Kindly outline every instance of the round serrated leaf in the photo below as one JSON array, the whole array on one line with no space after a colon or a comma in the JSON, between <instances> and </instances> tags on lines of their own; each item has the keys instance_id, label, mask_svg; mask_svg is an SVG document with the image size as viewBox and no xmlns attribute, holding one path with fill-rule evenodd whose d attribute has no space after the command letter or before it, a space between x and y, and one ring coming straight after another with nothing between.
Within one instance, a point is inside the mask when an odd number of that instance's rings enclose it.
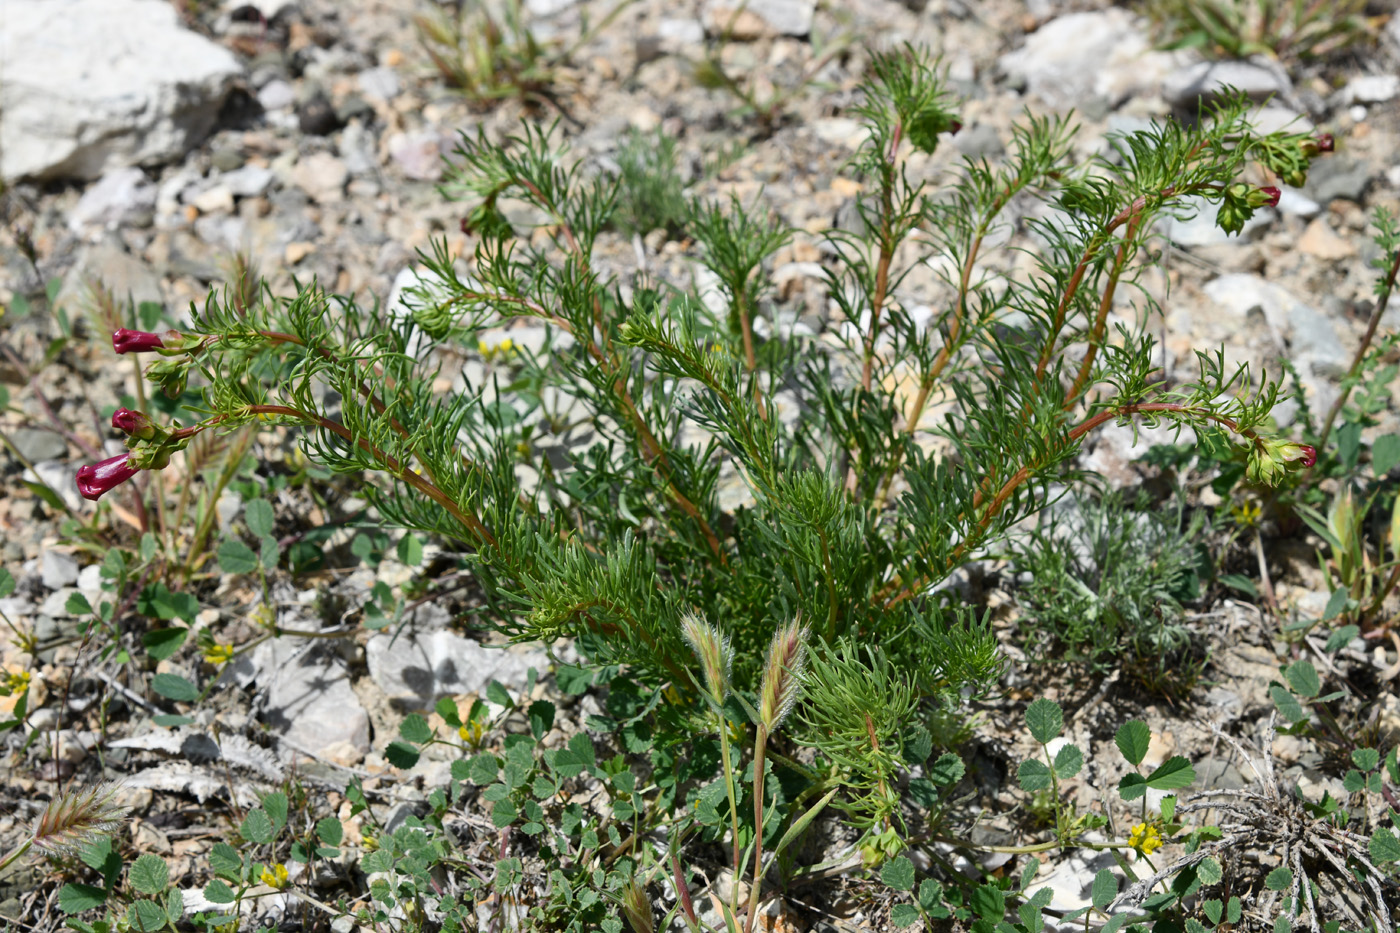
<instances>
[{"instance_id":1,"label":"round serrated leaf","mask_svg":"<svg viewBox=\"0 0 1400 933\"><path fill-rule=\"evenodd\" d=\"M103 889L89 885L74 883L68 883L63 885L59 892L58 903L59 909L65 914L75 914L101 906L105 901L106 893Z\"/></svg>"},{"instance_id":2,"label":"round serrated leaf","mask_svg":"<svg viewBox=\"0 0 1400 933\"><path fill-rule=\"evenodd\" d=\"M430 742L433 737L433 731L424 717L417 713L411 713L401 723L399 729L400 737L408 742L421 745Z\"/></svg>"},{"instance_id":3,"label":"round serrated leaf","mask_svg":"<svg viewBox=\"0 0 1400 933\"><path fill-rule=\"evenodd\" d=\"M1115 736L1115 743L1126 760L1135 767L1141 764L1145 757L1150 744L1151 734L1150 729L1144 721L1138 720L1130 720L1120 727Z\"/></svg>"},{"instance_id":4,"label":"round serrated leaf","mask_svg":"<svg viewBox=\"0 0 1400 933\"><path fill-rule=\"evenodd\" d=\"M1280 714L1291 724L1295 724L1308 718L1308 714L1303 708L1294 695L1277 683L1269 687L1269 694Z\"/></svg>"},{"instance_id":5,"label":"round serrated leaf","mask_svg":"<svg viewBox=\"0 0 1400 933\"><path fill-rule=\"evenodd\" d=\"M1272 870L1265 878L1265 887L1273 891L1285 891L1291 887L1293 880L1293 872L1285 866L1279 866Z\"/></svg>"},{"instance_id":6,"label":"round serrated leaf","mask_svg":"<svg viewBox=\"0 0 1400 933\"><path fill-rule=\"evenodd\" d=\"M221 543L217 551L217 558L221 569L228 574L247 574L256 571L259 565L258 555L249 547L240 540L234 539L228 539Z\"/></svg>"},{"instance_id":7,"label":"round serrated leaf","mask_svg":"<svg viewBox=\"0 0 1400 933\"><path fill-rule=\"evenodd\" d=\"M906 857L900 856L887 862L881 870L881 880L892 889L900 891L909 891L913 889L915 880L915 871L913 863Z\"/></svg>"},{"instance_id":8,"label":"round serrated leaf","mask_svg":"<svg viewBox=\"0 0 1400 933\"><path fill-rule=\"evenodd\" d=\"M919 921L920 917L918 909L910 904L896 904L891 909L890 917L893 925L897 928L901 929L911 926Z\"/></svg>"},{"instance_id":9,"label":"round serrated leaf","mask_svg":"<svg viewBox=\"0 0 1400 933\"><path fill-rule=\"evenodd\" d=\"M1056 776L1063 779L1072 777L1079 773L1083 764L1083 753L1076 745L1066 744L1059 749L1054 758L1054 771Z\"/></svg>"},{"instance_id":10,"label":"round serrated leaf","mask_svg":"<svg viewBox=\"0 0 1400 933\"><path fill-rule=\"evenodd\" d=\"M1375 863L1390 863L1400 861L1400 840L1388 827L1378 827L1373 833L1368 845L1369 854Z\"/></svg>"},{"instance_id":11,"label":"round serrated leaf","mask_svg":"<svg viewBox=\"0 0 1400 933\"><path fill-rule=\"evenodd\" d=\"M168 883L169 871L167 864L158 856L148 853L140 855L129 869L128 882L138 893L150 896L154 896L162 892Z\"/></svg>"},{"instance_id":12,"label":"round serrated leaf","mask_svg":"<svg viewBox=\"0 0 1400 933\"><path fill-rule=\"evenodd\" d=\"M1025 713L1026 724L1035 741L1045 744L1057 737L1063 729L1063 713L1059 704L1046 698L1039 698L1030 704Z\"/></svg>"},{"instance_id":13,"label":"round serrated leaf","mask_svg":"<svg viewBox=\"0 0 1400 933\"><path fill-rule=\"evenodd\" d=\"M1193 783L1196 777L1194 770L1188 759L1182 756L1173 756L1155 769L1147 778L1146 782L1149 787L1159 790L1171 790L1184 788Z\"/></svg>"},{"instance_id":14,"label":"round serrated leaf","mask_svg":"<svg viewBox=\"0 0 1400 933\"><path fill-rule=\"evenodd\" d=\"M945 786L954 784L962 778L965 771L965 765L959 756L953 752L945 752L931 765L925 768L925 772L928 778L936 784Z\"/></svg>"},{"instance_id":15,"label":"round serrated leaf","mask_svg":"<svg viewBox=\"0 0 1400 933\"><path fill-rule=\"evenodd\" d=\"M162 906L152 901L143 899L134 902L130 905L127 916L131 929L137 933L155 933L167 925L168 917Z\"/></svg>"},{"instance_id":16,"label":"round serrated leaf","mask_svg":"<svg viewBox=\"0 0 1400 933\"><path fill-rule=\"evenodd\" d=\"M203 893L205 898L212 903L219 904L233 903L236 898L235 893L223 880L213 879L205 887Z\"/></svg>"},{"instance_id":17,"label":"round serrated leaf","mask_svg":"<svg viewBox=\"0 0 1400 933\"><path fill-rule=\"evenodd\" d=\"M1321 685L1319 677L1314 666L1308 660L1299 660L1288 667L1285 671L1285 678L1294 692L1305 698L1315 697L1319 694Z\"/></svg>"},{"instance_id":18,"label":"round serrated leaf","mask_svg":"<svg viewBox=\"0 0 1400 933\"><path fill-rule=\"evenodd\" d=\"M271 842L273 837L273 827L272 822L267 813L260 808L255 808L247 813L243 822L240 827L240 832L245 839L256 844L266 844Z\"/></svg>"},{"instance_id":19,"label":"round serrated leaf","mask_svg":"<svg viewBox=\"0 0 1400 933\"><path fill-rule=\"evenodd\" d=\"M1197 864L1197 876L1203 885L1209 886L1218 884L1223 877L1222 868L1218 860L1213 857L1207 857Z\"/></svg>"},{"instance_id":20,"label":"round serrated leaf","mask_svg":"<svg viewBox=\"0 0 1400 933\"><path fill-rule=\"evenodd\" d=\"M1034 792L1047 789L1052 785L1050 768L1043 762L1036 759L1029 759L1022 762L1018 769L1018 783L1025 792Z\"/></svg>"},{"instance_id":21,"label":"round serrated leaf","mask_svg":"<svg viewBox=\"0 0 1400 933\"><path fill-rule=\"evenodd\" d=\"M1364 771L1370 771L1378 767L1380 760L1380 755L1377 749L1369 747L1353 749L1351 756L1353 763L1358 768Z\"/></svg>"},{"instance_id":22,"label":"round serrated leaf","mask_svg":"<svg viewBox=\"0 0 1400 933\"><path fill-rule=\"evenodd\" d=\"M1117 879L1109 869L1101 869L1096 874L1093 880L1091 890L1091 901L1098 910L1105 910L1117 896L1119 888L1119 883Z\"/></svg>"}]
</instances>

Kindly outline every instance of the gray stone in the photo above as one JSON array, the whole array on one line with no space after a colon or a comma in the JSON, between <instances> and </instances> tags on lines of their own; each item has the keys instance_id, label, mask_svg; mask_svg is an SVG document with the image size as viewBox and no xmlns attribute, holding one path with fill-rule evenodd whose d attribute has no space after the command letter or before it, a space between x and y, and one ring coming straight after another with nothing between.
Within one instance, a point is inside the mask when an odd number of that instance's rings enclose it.
<instances>
[{"instance_id":1,"label":"gray stone","mask_svg":"<svg viewBox=\"0 0 1400 933\"><path fill-rule=\"evenodd\" d=\"M337 150L351 176L360 176L374 172L378 164L375 149L375 137L361 121L353 120L348 122L341 134L337 144Z\"/></svg>"},{"instance_id":2,"label":"gray stone","mask_svg":"<svg viewBox=\"0 0 1400 933\"><path fill-rule=\"evenodd\" d=\"M124 302L129 298L139 305L142 301L163 302L160 279L155 270L140 258L127 252L120 240L110 236L100 242L85 247L65 279L59 298L60 303L72 304L84 300L92 283L99 282L114 293L120 302Z\"/></svg>"},{"instance_id":3,"label":"gray stone","mask_svg":"<svg viewBox=\"0 0 1400 933\"><path fill-rule=\"evenodd\" d=\"M1194 111L1201 103L1214 101L1228 86L1243 92L1252 100L1262 102L1274 97L1288 98L1293 90L1286 73L1275 65L1242 61L1220 61L1216 62L1202 62L1177 70L1162 82L1162 97L1173 107Z\"/></svg>"},{"instance_id":4,"label":"gray stone","mask_svg":"<svg viewBox=\"0 0 1400 933\"><path fill-rule=\"evenodd\" d=\"M1002 155L1005 151L999 132L987 123L962 128L953 138L953 145L965 156L975 159L985 158L994 159Z\"/></svg>"},{"instance_id":5,"label":"gray stone","mask_svg":"<svg viewBox=\"0 0 1400 933\"><path fill-rule=\"evenodd\" d=\"M319 152L301 158L292 171L292 176L298 186L318 203L332 203L342 201L344 197L344 190L348 175L348 170L342 161L330 153Z\"/></svg>"},{"instance_id":6,"label":"gray stone","mask_svg":"<svg viewBox=\"0 0 1400 933\"><path fill-rule=\"evenodd\" d=\"M387 144L390 156L406 177L416 180L433 181L440 179L443 171L441 134L437 130L426 129L391 135Z\"/></svg>"},{"instance_id":7,"label":"gray stone","mask_svg":"<svg viewBox=\"0 0 1400 933\"><path fill-rule=\"evenodd\" d=\"M1050 20L1026 38L1023 46L999 58L1000 70L1011 80L1056 109L1078 106L1093 94L1105 98L1111 107L1153 85L1177 63L1175 55L1153 51L1139 20L1123 9L1072 13Z\"/></svg>"},{"instance_id":8,"label":"gray stone","mask_svg":"<svg viewBox=\"0 0 1400 933\"><path fill-rule=\"evenodd\" d=\"M213 150L210 157L210 163L213 168L221 172L231 172L240 168L244 163L244 155L240 148L233 146L220 146Z\"/></svg>"},{"instance_id":9,"label":"gray stone","mask_svg":"<svg viewBox=\"0 0 1400 933\"><path fill-rule=\"evenodd\" d=\"M1391 100L1400 94L1400 75L1366 75L1352 78L1341 92L1342 105L1382 103Z\"/></svg>"},{"instance_id":10,"label":"gray stone","mask_svg":"<svg viewBox=\"0 0 1400 933\"><path fill-rule=\"evenodd\" d=\"M30 428L18 428L11 433L11 440L16 448L26 460L32 463L49 460L63 459L67 454L67 442L60 434L46 429Z\"/></svg>"},{"instance_id":11,"label":"gray stone","mask_svg":"<svg viewBox=\"0 0 1400 933\"><path fill-rule=\"evenodd\" d=\"M296 92L292 85L284 80L278 78L270 81L259 90L258 97L258 102L265 110L272 111L282 110L291 107L296 101Z\"/></svg>"},{"instance_id":12,"label":"gray stone","mask_svg":"<svg viewBox=\"0 0 1400 933\"><path fill-rule=\"evenodd\" d=\"M815 0L714 0L708 0L702 11L702 20L707 30L713 35L729 34L731 38L743 41L780 36L805 36L811 32L815 9Z\"/></svg>"},{"instance_id":13,"label":"gray stone","mask_svg":"<svg viewBox=\"0 0 1400 933\"><path fill-rule=\"evenodd\" d=\"M1322 208L1319 204L1294 189L1285 187L1281 189L1280 199L1277 208L1281 213L1310 219L1316 216Z\"/></svg>"},{"instance_id":14,"label":"gray stone","mask_svg":"<svg viewBox=\"0 0 1400 933\"><path fill-rule=\"evenodd\" d=\"M316 754L342 758L341 743L346 743L361 755L369 751L370 724L368 715L351 687L349 674L344 661L318 645L310 645L304 640L282 637L264 643L255 649L253 662L257 669L256 682L262 687L264 699L263 720L292 746Z\"/></svg>"},{"instance_id":15,"label":"gray stone","mask_svg":"<svg viewBox=\"0 0 1400 933\"><path fill-rule=\"evenodd\" d=\"M164 0L47 0L43 2L5 1L0 11L5 26L0 31L0 177L94 178L121 166L160 163L180 156L213 128L224 98L241 69L232 53L180 25L174 6Z\"/></svg>"},{"instance_id":16,"label":"gray stone","mask_svg":"<svg viewBox=\"0 0 1400 933\"><path fill-rule=\"evenodd\" d=\"M1308 181L1303 190L1312 199L1325 205L1336 198L1361 203L1372 176L1372 168L1358 159L1345 156L1333 156L1320 159L1313 163L1309 171Z\"/></svg>"},{"instance_id":17,"label":"gray stone","mask_svg":"<svg viewBox=\"0 0 1400 933\"><path fill-rule=\"evenodd\" d=\"M88 226L111 228L119 226L142 226L150 224L156 201L156 188L140 168L126 167L109 172L85 192L69 215L68 222L69 228L77 232Z\"/></svg>"},{"instance_id":18,"label":"gray stone","mask_svg":"<svg viewBox=\"0 0 1400 933\"><path fill-rule=\"evenodd\" d=\"M69 554L46 548L42 553L40 560L40 573L43 584L52 591L76 584L79 579L79 569L76 560Z\"/></svg>"},{"instance_id":19,"label":"gray stone","mask_svg":"<svg viewBox=\"0 0 1400 933\"><path fill-rule=\"evenodd\" d=\"M256 197L266 192L274 178L274 173L269 168L253 165L246 165L221 176L220 181L235 197Z\"/></svg>"},{"instance_id":20,"label":"gray stone","mask_svg":"<svg viewBox=\"0 0 1400 933\"><path fill-rule=\"evenodd\" d=\"M381 66L362 71L358 76L358 83L360 91L368 100L388 101L399 93L400 85L398 75L392 68Z\"/></svg>"},{"instance_id":21,"label":"gray stone","mask_svg":"<svg viewBox=\"0 0 1400 933\"><path fill-rule=\"evenodd\" d=\"M447 631L416 633L405 631L395 636L388 634L374 635L366 645L366 659L372 677L390 699L409 708L428 709L442 696L472 693L482 694L493 679L508 687L521 687L524 683L527 670L532 667L543 673L550 661L544 653L535 651L521 653L513 650L484 647L477 642Z\"/></svg>"},{"instance_id":22,"label":"gray stone","mask_svg":"<svg viewBox=\"0 0 1400 933\"><path fill-rule=\"evenodd\" d=\"M525 5L530 14L537 17L548 17L556 15L578 4L579 0L526 0Z\"/></svg>"}]
</instances>

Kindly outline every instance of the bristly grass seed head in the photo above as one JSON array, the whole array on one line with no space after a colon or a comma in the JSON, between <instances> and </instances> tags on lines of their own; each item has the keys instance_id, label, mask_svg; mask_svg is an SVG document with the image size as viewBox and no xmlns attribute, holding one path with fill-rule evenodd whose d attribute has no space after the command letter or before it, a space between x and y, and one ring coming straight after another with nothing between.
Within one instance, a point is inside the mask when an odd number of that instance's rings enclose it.
<instances>
[{"instance_id":1,"label":"bristly grass seed head","mask_svg":"<svg viewBox=\"0 0 1400 933\"><path fill-rule=\"evenodd\" d=\"M105 783L55 796L35 821L33 827L33 847L44 855L62 855L75 853L79 849L96 841L98 837L111 834L119 828L127 813L127 808L115 802L114 797L120 785L114 781Z\"/></svg>"},{"instance_id":2,"label":"bristly grass seed head","mask_svg":"<svg viewBox=\"0 0 1400 933\"><path fill-rule=\"evenodd\" d=\"M807 629L795 620L778 630L772 641L764 668L760 692L759 720L769 734L775 732L793 708L801 687L806 658Z\"/></svg>"},{"instance_id":3,"label":"bristly grass seed head","mask_svg":"<svg viewBox=\"0 0 1400 933\"><path fill-rule=\"evenodd\" d=\"M722 705L729 692L733 653L729 640L694 611L687 611L681 617L682 636L694 651L700 661L707 690L717 706Z\"/></svg>"}]
</instances>

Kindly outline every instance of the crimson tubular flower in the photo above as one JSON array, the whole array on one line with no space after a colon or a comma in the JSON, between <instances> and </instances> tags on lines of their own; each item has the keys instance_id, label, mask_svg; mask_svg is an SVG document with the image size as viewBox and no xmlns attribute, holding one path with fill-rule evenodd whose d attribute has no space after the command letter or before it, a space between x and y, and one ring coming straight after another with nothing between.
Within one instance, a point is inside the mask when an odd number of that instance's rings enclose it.
<instances>
[{"instance_id":1,"label":"crimson tubular flower","mask_svg":"<svg viewBox=\"0 0 1400 933\"><path fill-rule=\"evenodd\" d=\"M118 354L141 352L164 348L164 344L160 335L152 333L119 328L112 335L114 351Z\"/></svg>"},{"instance_id":2,"label":"crimson tubular flower","mask_svg":"<svg viewBox=\"0 0 1400 933\"><path fill-rule=\"evenodd\" d=\"M1263 194L1267 195L1267 200L1264 202L1266 206L1272 207L1277 206L1281 197L1281 190L1273 186L1265 186L1260 189Z\"/></svg>"},{"instance_id":3,"label":"crimson tubular flower","mask_svg":"<svg viewBox=\"0 0 1400 933\"><path fill-rule=\"evenodd\" d=\"M129 455L124 453L93 464L85 465L77 471L77 486L80 493L84 498L95 501L108 491L123 483L140 471L129 464Z\"/></svg>"}]
</instances>

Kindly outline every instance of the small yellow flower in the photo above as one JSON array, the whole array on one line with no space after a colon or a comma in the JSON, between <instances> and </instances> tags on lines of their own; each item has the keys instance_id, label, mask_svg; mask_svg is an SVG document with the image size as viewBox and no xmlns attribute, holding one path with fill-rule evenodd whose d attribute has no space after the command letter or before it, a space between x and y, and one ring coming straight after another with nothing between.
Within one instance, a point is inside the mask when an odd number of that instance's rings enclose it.
<instances>
[{"instance_id":1,"label":"small yellow flower","mask_svg":"<svg viewBox=\"0 0 1400 933\"><path fill-rule=\"evenodd\" d=\"M508 337L503 339L498 346L498 350L503 354L508 354L515 348L511 338Z\"/></svg>"},{"instance_id":2,"label":"small yellow flower","mask_svg":"<svg viewBox=\"0 0 1400 933\"><path fill-rule=\"evenodd\" d=\"M1163 839L1157 827L1142 823L1133 826L1130 834L1129 843L1133 848L1145 857L1163 846Z\"/></svg>"},{"instance_id":3,"label":"small yellow flower","mask_svg":"<svg viewBox=\"0 0 1400 933\"><path fill-rule=\"evenodd\" d=\"M1261 506L1256 502L1246 500L1232 510L1232 514L1236 523L1243 528L1254 528L1259 522L1262 511Z\"/></svg>"},{"instance_id":4,"label":"small yellow flower","mask_svg":"<svg viewBox=\"0 0 1400 933\"><path fill-rule=\"evenodd\" d=\"M485 731L483 723L479 720L473 719L459 727L458 732L460 738L474 748L478 747L481 742Z\"/></svg>"},{"instance_id":5,"label":"small yellow flower","mask_svg":"<svg viewBox=\"0 0 1400 933\"><path fill-rule=\"evenodd\" d=\"M260 875L260 882L278 890L285 888L289 883L289 873L284 863L275 863L264 868Z\"/></svg>"},{"instance_id":6,"label":"small yellow flower","mask_svg":"<svg viewBox=\"0 0 1400 933\"><path fill-rule=\"evenodd\" d=\"M234 648L230 645L218 644L214 644L205 649L203 657L206 662L215 666L221 666L229 662L234 657Z\"/></svg>"},{"instance_id":7,"label":"small yellow flower","mask_svg":"<svg viewBox=\"0 0 1400 933\"><path fill-rule=\"evenodd\" d=\"M31 678L30 672L22 670L15 672L8 672L0 680L0 696L10 696L23 693L29 689Z\"/></svg>"}]
</instances>

